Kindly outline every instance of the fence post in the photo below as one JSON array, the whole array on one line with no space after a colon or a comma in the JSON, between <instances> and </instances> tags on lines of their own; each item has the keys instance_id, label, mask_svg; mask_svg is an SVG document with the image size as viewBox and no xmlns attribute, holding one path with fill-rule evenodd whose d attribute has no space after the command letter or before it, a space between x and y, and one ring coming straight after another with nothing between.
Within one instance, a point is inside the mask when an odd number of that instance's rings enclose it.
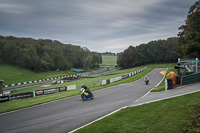
<instances>
[{"instance_id":1,"label":"fence post","mask_svg":"<svg viewBox=\"0 0 200 133\"><path fill-rule=\"evenodd\" d=\"M33 91L33 97L37 96L35 95L35 91Z\"/></svg>"},{"instance_id":2,"label":"fence post","mask_svg":"<svg viewBox=\"0 0 200 133\"><path fill-rule=\"evenodd\" d=\"M169 89L168 88L167 78L166 80L165 78L165 90Z\"/></svg>"}]
</instances>

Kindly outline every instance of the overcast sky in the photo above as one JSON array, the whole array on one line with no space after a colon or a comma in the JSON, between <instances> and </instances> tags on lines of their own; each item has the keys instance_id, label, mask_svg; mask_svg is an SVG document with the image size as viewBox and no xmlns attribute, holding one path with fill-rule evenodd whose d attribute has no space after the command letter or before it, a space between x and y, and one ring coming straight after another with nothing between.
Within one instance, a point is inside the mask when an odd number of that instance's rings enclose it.
<instances>
[{"instance_id":1,"label":"overcast sky","mask_svg":"<svg viewBox=\"0 0 200 133\"><path fill-rule=\"evenodd\" d=\"M0 35L7 36L26 37L57 40L66 44L78 45L82 47L87 47L90 51L107 52L122 52L131 45L135 46L155 40L162 39L166 39L170 37L176 37L179 31L178 28L184 24L190 7L194 4L196 0L0 0Z\"/></svg>"}]
</instances>

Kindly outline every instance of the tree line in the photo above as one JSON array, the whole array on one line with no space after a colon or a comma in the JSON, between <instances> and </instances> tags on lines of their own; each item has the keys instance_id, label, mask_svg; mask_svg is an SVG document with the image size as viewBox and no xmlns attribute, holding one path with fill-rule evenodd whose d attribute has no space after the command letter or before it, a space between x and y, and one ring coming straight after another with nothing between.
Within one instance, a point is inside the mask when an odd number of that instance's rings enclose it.
<instances>
[{"instance_id":1,"label":"tree line","mask_svg":"<svg viewBox=\"0 0 200 133\"><path fill-rule=\"evenodd\" d=\"M81 48L80 46L76 46L69 44L64 44L60 42L55 40L43 39L38 39L38 40L30 38L18 38L11 36L6 37L2 36L0 36L0 63L5 63L18 66L20 67L29 69L36 72L55 70L59 69L60 70L66 70L72 68L82 68L86 69L98 66L101 62L102 64L102 59L100 54L96 52L91 52L86 48Z\"/></svg>"},{"instance_id":2,"label":"tree line","mask_svg":"<svg viewBox=\"0 0 200 133\"><path fill-rule=\"evenodd\" d=\"M178 46L178 39L177 37L174 37L170 38L166 39L168 40L164 40L152 41L146 44L142 44L136 47L130 46L123 52L118 55L117 63L118 65L119 66L123 68L130 68L134 66L145 65L145 64L156 63L163 63L172 62L176 62L178 57L180 57L180 55L176 50Z\"/></svg>"},{"instance_id":3,"label":"tree line","mask_svg":"<svg viewBox=\"0 0 200 133\"><path fill-rule=\"evenodd\" d=\"M187 18L185 22L185 25L180 26L179 30L178 37L173 37L166 40L164 40L152 41L146 44L142 44L138 46L135 47L131 46L118 55L117 63L119 67L126 68L130 68L134 66L140 65L144 65L150 63L158 63L177 62L178 57L179 58L196 58L196 57L200 58L200 0L198 0L190 7Z\"/></svg>"}]
</instances>

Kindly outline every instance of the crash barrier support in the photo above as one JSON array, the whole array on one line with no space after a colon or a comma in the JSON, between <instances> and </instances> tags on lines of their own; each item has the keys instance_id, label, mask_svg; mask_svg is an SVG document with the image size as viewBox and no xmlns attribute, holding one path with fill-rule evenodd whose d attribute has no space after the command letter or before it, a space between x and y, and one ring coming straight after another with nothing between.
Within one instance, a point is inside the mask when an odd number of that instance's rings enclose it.
<instances>
[{"instance_id":1,"label":"crash barrier support","mask_svg":"<svg viewBox=\"0 0 200 133\"><path fill-rule=\"evenodd\" d=\"M39 90L31 92L22 93L18 94L14 94L6 96L0 96L0 102L4 102L13 100L22 99L26 98L39 96L42 95L46 95L54 93L56 93L69 90L74 90L76 89L76 85L72 85L70 86L62 87L47 89L43 90Z\"/></svg>"},{"instance_id":2,"label":"crash barrier support","mask_svg":"<svg viewBox=\"0 0 200 133\"><path fill-rule=\"evenodd\" d=\"M199 82L200 80L200 71L199 73L189 74L191 75L186 75L181 77L181 85L184 85L192 83Z\"/></svg>"},{"instance_id":3,"label":"crash barrier support","mask_svg":"<svg viewBox=\"0 0 200 133\"><path fill-rule=\"evenodd\" d=\"M147 67L144 67L144 68L134 71L126 75L121 76L109 79L105 80L102 80L102 85L104 85L118 81L132 76L141 72L147 69Z\"/></svg>"}]
</instances>

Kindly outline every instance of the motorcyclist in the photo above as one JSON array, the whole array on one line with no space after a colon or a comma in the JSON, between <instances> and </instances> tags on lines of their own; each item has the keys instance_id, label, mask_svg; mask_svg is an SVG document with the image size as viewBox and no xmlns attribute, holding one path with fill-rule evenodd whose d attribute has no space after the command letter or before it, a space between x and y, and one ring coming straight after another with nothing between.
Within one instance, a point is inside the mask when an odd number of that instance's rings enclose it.
<instances>
[{"instance_id":1,"label":"motorcyclist","mask_svg":"<svg viewBox=\"0 0 200 133\"><path fill-rule=\"evenodd\" d=\"M85 93L86 92L90 94L91 94L91 92L89 88L83 84L81 86L81 91L79 92L82 92L82 89L85 89Z\"/></svg>"},{"instance_id":2,"label":"motorcyclist","mask_svg":"<svg viewBox=\"0 0 200 133\"><path fill-rule=\"evenodd\" d=\"M144 80L146 84L147 86L149 82L149 79L146 75L144 79Z\"/></svg>"}]
</instances>

